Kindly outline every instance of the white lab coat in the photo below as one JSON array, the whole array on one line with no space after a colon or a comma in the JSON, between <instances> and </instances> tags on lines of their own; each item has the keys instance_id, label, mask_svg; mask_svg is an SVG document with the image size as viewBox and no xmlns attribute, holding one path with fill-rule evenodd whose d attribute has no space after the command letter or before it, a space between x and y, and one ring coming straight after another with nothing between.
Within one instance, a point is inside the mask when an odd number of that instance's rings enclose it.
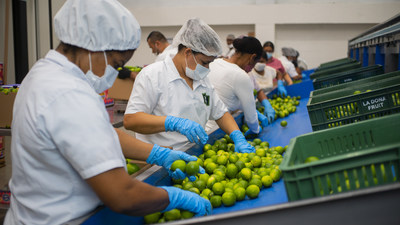
<instances>
[{"instance_id":1,"label":"white lab coat","mask_svg":"<svg viewBox=\"0 0 400 225\"><path fill-rule=\"evenodd\" d=\"M229 111L233 112L239 109L243 111L246 123L253 132L258 133L259 129L258 119L256 109L254 95L254 86L248 75L245 71L235 64L228 62L223 59L216 59L210 65L210 72L208 76L217 93L220 98L225 104Z\"/></svg>"},{"instance_id":2,"label":"white lab coat","mask_svg":"<svg viewBox=\"0 0 400 225\"><path fill-rule=\"evenodd\" d=\"M286 71L289 75L290 77L294 77L298 75L298 74L293 63L286 58L285 56L281 56L279 59L284 67Z\"/></svg>"},{"instance_id":3,"label":"white lab coat","mask_svg":"<svg viewBox=\"0 0 400 225\"><path fill-rule=\"evenodd\" d=\"M178 50L178 48L176 47L171 46L173 45L168 45L167 48L165 48L163 52L158 55L157 56L155 60L155 62L162 61L168 56L172 58L177 54Z\"/></svg>"},{"instance_id":4,"label":"white lab coat","mask_svg":"<svg viewBox=\"0 0 400 225\"><path fill-rule=\"evenodd\" d=\"M273 68L269 66L266 66L264 69L264 75L261 75L256 72L254 68L248 73L251 79L254 80L259 88L259 89L255 88L258 92L260 89L262 90L267 93L269 93L273 88L273 81L276 77L276 70Z\"/></svg>"},{"instance_id":5,"label":"white lab coat","mask_svg":"<svg viewBox=\"0 0 400 225\"><path fill-rule=\"evenodd\" d=\"M193 91L188 85L184 79L180 76L171 58L167 56L164 61L154 63L144 68L137 77L126 109L125 114L133 114L138 112L142 112L158 116L173 116L188 119L198 123L204 128L206 123L209 119L216 120L221 118L227 111L222 101L218 98L207 77L200 81L193 81ZM176 150L187 150L182 148L189 140L183 135L177 132L161 132L153 134L144 134L136 133L136 138L146 142L167 146L171 146Z\"/></svg>"},{"instance_id":6,"label":"white lab coat","mask_svg":"<svg viewBox=\"0 0 400 225\"><path fill-rule=\"evenodd\" d=\"M111 124L102 99L93 89L87 81L84 73L64 56L56 51L51 50L44 59L39 60L33 67L22 82L14 104L12 128L12 178L10 182L10 187L12 195L10 208L5 219L5 224L9 225L20 224L61 224L87 214L101 204L101 201L85 180L111 169L119 167L125 167L125 162L117 135Z\"/></svg>"}]
</instances>

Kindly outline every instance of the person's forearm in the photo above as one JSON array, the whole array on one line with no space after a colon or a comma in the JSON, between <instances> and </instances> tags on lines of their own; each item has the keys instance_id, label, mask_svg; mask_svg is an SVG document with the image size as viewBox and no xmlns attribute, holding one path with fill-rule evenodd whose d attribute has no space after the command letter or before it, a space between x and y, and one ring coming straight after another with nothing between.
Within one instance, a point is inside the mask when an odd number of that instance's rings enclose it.
<instances>
[{"instance_id":1,"label":"person's forearm","mask_svg":"<svg viewBox=\"0 0 400 225\"><path fill-rule=\"evenodd\" d=\"M123 153L126 158L139 160L146 161L153 147L153 145L148 143L143 142L133 137L121 130L117 128L115 128L116 131L118 135L120 143Z\"/></svg>"},{"instance_id":2,"label":"person's forearm","mask_svg":"<svg viewBox=\"0 0 400 225\"><path fill-rule=\"evenodd\" d=\"M257 98L260 103L264 100L268 98L267 97L264 92L264 91L260 89L257 94Z\"/></svg>"},{"instance_id":3,"label":"person's forearm","mask_svg":"<svg viewBox=\"0 0 400 225\"><path fill-rule=\"evenodd\" d=\"M226 133L229 135L235 130L240 130L236 122L232 116L229 112L226 112L220 119L216 120L216 122L221 129Z\"/></svg>"},{"instance_id":4,"label":"person's forearm","mask_svg":"<svg viewBox=\"0 0 400 225\"><path fill-rule=\"evenodd\" d=\"M276 76L277 81L278 80L282 80L284 76L283 75L279 70L276 70L277 75Z\"/></svg>"},{"instance_id":5,"label":"person's forearm","mask_svg":"<svg viewBox=\"0 0 400 225\"><path fill-rule=\"evenodd\" d=\"M142 134L152 134L161 132L165 131L165 122L166 116L157 116L141 112L137 112L139 113L129 114L125 114L123 123L125 128Z\"/></svg>"},{"instance_id":6,"label":"person's forearm","mask_svg":"<svg viewBox=\"0 0 400 225\"><path fill-rule=\"evenodd\" d=\"M284 80L286 81L287 85L292 85L293 83L292 79L291 78L288 73L285 73L285 75L283 77Z\"/></svg>"}]
</instances>

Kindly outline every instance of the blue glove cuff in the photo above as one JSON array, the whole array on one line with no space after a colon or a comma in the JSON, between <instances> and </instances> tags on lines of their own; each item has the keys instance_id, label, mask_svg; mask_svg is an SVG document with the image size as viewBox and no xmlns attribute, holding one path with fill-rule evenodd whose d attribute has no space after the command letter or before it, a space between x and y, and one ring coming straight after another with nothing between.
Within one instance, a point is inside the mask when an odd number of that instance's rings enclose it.
<instances>
[{"instance_id":1,"label":"blue glove cuff","mask_svg":"<svg viewBox=\"0 0 400 225\"><path fill-rule=\"evenodd\" d=\"M237 141L243 140L247 142L245 138L240 130L236 130L232 132L231 131L230 137L234 143L237 143Z\"/></svg>"},{"instance_id":2,"label":"blue glove cuff","mask_svg":"<svg viewBox=\"0 0 400 225\"><path fill-rule=\"evenodd\" d=\"M277 83L278 86L283 86L283 81L282 80L278 80Z\"/></svg>"},{"instance_id":3,"label":"blue glove cuff","mask_svg":"<svg viewBox=\"0 0 400 225\"><path fill-rule=\"evenodd\" d=\"M171 150L167 149L168 148L163 148L156 144L154 144L154 145L149 156L146 160L147 163L150 164L155 164L161 166L163 166L164 159L166 159L169 154Z\"/></svg>"},{"instance_id":4,"label":"blue glove cuff","mask_svg":"<svg viewBox=\"0 0 400 225\"><path fill-rule=\"evenodd\" d=\"M169 205L162 211L161 211L162 213L177 208L176 204L175 204L177 201L176 197L177 190L175 190L175 188L177 189L179 188L167 186L160 186L160 188L162 188L167 191L169 199Z\"/></svg>"},{"instance_id":5,"label":"blue glove cuff","mask_svg":"<svg viewBox=\"0 0 400 225\"><path fill-rule=\"evenodd\" d=\"M167 116L167 118L166 118L164 126L165 126L165 131L173 131L175 130L175 126L178 121L181 118L179 118L172 116Z\"/></svg>"}]
</instances>

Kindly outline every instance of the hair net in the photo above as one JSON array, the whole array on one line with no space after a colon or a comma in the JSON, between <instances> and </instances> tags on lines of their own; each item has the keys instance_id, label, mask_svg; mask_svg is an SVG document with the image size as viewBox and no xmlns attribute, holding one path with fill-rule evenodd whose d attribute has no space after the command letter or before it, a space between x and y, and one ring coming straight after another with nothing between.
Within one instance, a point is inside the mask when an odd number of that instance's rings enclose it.
<instances>
[{"instance_id":1,"label":"hair net","mask_svg":"<svg viewBox=\"0 0 400 225\"><path fill-rule=\"evenodd\" d=\"M54 19L54 26L55 32L60 40L65 43L69 44L93 51L118 50L128 50L135 49L139 46L141 35L140 27L137 21L134 17L125 7L115 0L68 0L57 13Z\"/></svg>"},{"instance_id":2,"label":"hair net","mask_svg":"<svg viewBox=\"0 0 400 225\"><path fill-rule=\"evenodd\" d=\"M230 35L227 35L227 39L232 40L236 39L234 38L236 37L232 34L228 34Z\"/></svg>"},{"instance_id":3,"label":"hair net","mask_svg":"<svg viewBox=\"0 0 400 225\"><path fill-rule=\"evenodd\" d=\"M296 50L292 49L294 48L283 47L282 50L282 55L287 56L296 57Z\"/></svg>"},{"instance_id":4,"label":"hair net","mask_svg":"<svg viewBox=\"0 0 400 225\"><path fill-rule=\"evenodd\" d=\"M192 49L194 51L199 52L205 55L210 56L217 56L222 54L222 45L219 37L215 31L209 26L205 22L198 18L189 19L182 27L175 36L173 40L173 46L177 47L180 44Z\"/></svg>"}]
</instances>

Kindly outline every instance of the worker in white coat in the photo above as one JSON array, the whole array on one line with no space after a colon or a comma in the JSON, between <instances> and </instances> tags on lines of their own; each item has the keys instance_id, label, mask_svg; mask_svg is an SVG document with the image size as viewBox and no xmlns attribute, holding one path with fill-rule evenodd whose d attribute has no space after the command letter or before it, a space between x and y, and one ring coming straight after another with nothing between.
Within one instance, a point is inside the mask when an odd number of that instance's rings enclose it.
<instances>
[{"instance_id":1,"label":"worker in white coat","mask_svg":"<svg viewBox=\"0 0 400 225\"><path fill-rule=\"evenodd\" d=\"M265 92L265 93L269 93L274 87L274 80L277 76L277 70L271 67L266 65L266 63L268 59L266 52L263 52L263 53L260 59L256 64L252 70L248 73L250 77L250 78L255 79L254 80L261 90Z\"/></svg>"},{"instance_id":2,"label":"worker in white coat","mask_svg":"<svg viewBox=\"0 0 400 225\"><path fill-rule=\"evenodd\" d=\"M285 47L281 49L282 51L282 55L279 59L282 63L282 64L285 68L286 71L292 79L297 78L298 76L298 74L292 61L295 59L297 53L295 52L297 51L292 48L289 48Z\"/></svg>"},{"instance_id":3,"label":"worker in white coat","mask_svg":"<svg viewBox=\"0 0 400 225\"><path fill-rule=\"evenodd\" d=\"M259 134L262 129L258 122L258 118L254 96L254 85L246 72L250 71L259 60L263 51L261 44L258 39L251 37L236 38L233 43L236 50L235 54L230 59L218 59L210 64L210 72L209 77L218 95L230 111L243 110L245 121L249 128L248 132L244 135L253 134ZM270 118L273 119L275 111L267 100L262 103L267 108L272 110L268 111L271 112ZM209 124L208 127L212 127Z\"/></svg>"},{"instance_id":4,"label":"worker in white coat","mask_svg":"<svg viewBox=\"0 0 400 225\"><path fill-rule=\"evenodd\" d=\"M211 213L211 203L193 193L172 187L155 187L134 179L128 175L124 156L128 158L143 160L169 169L173 161L180 159L188 161L197 159L184 153L142 142L114 128L109 121L109 117L99 93L111 87L118 73L116 68L121 67L132 57L134 51L139 45L141 33L139 25L131 13L118 2L114 0L67 0L55 17L54 24L55 31L61 42L56 50L50 50L46 56L35 64L22 82L14 104L12 128L12 177L9 185L12 193L10 206L5 219L5 225L26 224L65 224L87 214L103 204L117 212L133 215L145 215L153 212L170 210L176 208L188 210L200 215Z\"/></svg>"},{"instance_id":5,"label":"worker in white coat","mask_svg":"<svg viewBox=\"0 0 400 225\"><path fill-rule=\"evenodd\" d=\"M255 148L248 144L238 127L235 121L215 92L207 76L209 72L209 65L222 51L221 42L216 32L203 21L197 18L187 21L175 36L172 44L178 47L178 52L173 58L167 57L164 61L151 64L143 69L136 80L125 112L124 123L125 128L136 132L136 137L146 142L157 143L167 146L171 146L176 150L184 151L188 141L204 145L208 139L204 126L209 119L216 120L218 125L231 137L235 144L235 151L240 152L254 152Z\"/></svg>"},{"instance_id":6,"label":"worker in white coat","mask_svg":"<svg viewBox=\"0 0 400 225\"><path fill-rule=\"evenodd\" d=\"M152 49L152 53L156 55L157 56L155 60L155 62L159 61L163 61L166 57L167 56L173 57L177 52L177 48L170 45L168 41L164 35L161 32L157 31L153 31L148 35L147 40L148 46Z\"/></svg>"}]
</instances>

